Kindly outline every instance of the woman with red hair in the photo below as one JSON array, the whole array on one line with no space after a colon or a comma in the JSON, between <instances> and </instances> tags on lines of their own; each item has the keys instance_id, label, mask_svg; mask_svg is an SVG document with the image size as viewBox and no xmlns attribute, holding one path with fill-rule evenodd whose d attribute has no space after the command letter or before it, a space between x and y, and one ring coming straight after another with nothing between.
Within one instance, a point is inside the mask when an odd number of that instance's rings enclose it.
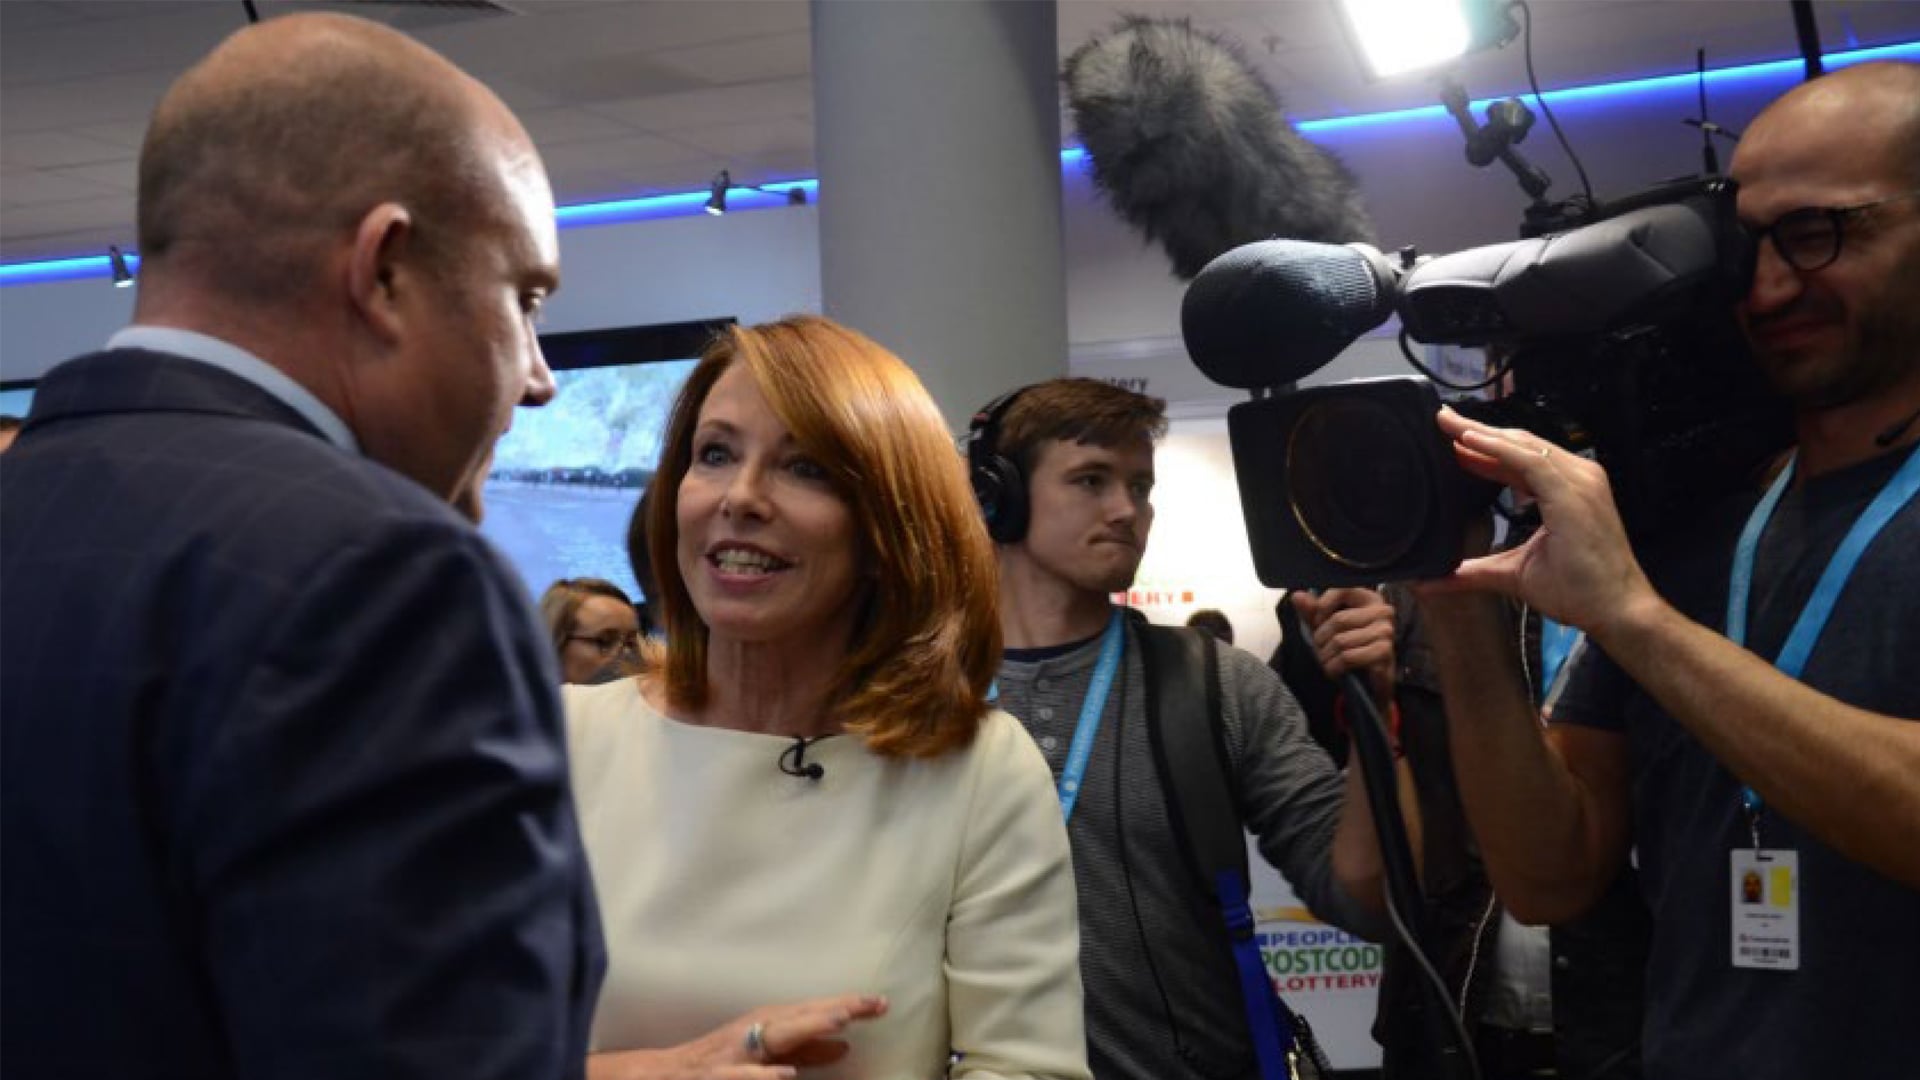
<instances>
[{"instance_id":1,"label":"woman with red hair","mask_svg":"<svg viewBox=\"0 0 1920 1080\"><path fill-rule=\"evenodd\" d=\"M935 405L906 364L864 336L819 317L728 330L694 369L672 413L645 525L666 637L639 679L567 690L574 786L606 932L610 967L594 1022L592 1076L785 1076L798 1066L823 1066L809 1077L1086 1077L1075 899L1066 834L1048 766L1019 723L986 703L1000 651L995 558L956 451Z\"/></svg>"}]
</instances>

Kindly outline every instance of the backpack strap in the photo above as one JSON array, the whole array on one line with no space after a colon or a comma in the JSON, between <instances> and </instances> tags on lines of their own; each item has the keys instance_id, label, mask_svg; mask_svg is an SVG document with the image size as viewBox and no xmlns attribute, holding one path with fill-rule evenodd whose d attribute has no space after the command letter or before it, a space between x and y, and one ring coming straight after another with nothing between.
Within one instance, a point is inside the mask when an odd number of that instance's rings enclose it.
<instances>
[{"instance_id":1,"label":"backpack strap","mask_svg":"<svg viewBox=\"0 0 1920 1080\"><path fill-rule=\"evenodd\" d=\"M1233 952L1252 1041L1263 1080L1285 1080L1294 1074L1291 1060L1297 1049L1291 1011L1280 1001L1254 939L1255 922L1250 906L1245 832L1237 809L1236 788L1224 737L1218 656L1213 637L1197 631L1145 625L1134 627L1141 641L1148 731L1158 775L1181 855L1192 879L1222 920ZM1194 702L1204 701L1206 724L1182 723L1173 718L1191 717Z\"/></svg>"},{"instance_id":2,"label":"backpack strap","mask_svg":"<svg viewBox=\"0 0 1920 1080\"><path fill-rule=\"evenodd\" d=\"M1213 638L1199 631L1145 625L1136 627L1143 653L1149 733L1156 765L1176 837L1182 841L1181 856L1191 877L1207 896L1213 896L1216 871L1230 868L1244 880L1249 872L1244 834L1237 807L1236 787L1225 742L1217 654ZM1196 717L1194 705L1204 702L1205 714ZM1179 722L1188 716L1199 722Z\"/></svg>"}]
</instances>

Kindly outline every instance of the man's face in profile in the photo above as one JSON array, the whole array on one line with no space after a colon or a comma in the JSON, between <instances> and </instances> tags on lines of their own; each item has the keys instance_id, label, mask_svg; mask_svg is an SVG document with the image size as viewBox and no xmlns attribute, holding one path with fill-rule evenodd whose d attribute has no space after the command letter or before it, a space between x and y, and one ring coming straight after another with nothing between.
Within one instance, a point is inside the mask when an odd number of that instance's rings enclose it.
<instances>
[{"instance_id":1,"label":"man's face in profile","mask_svg":"<svg viewBox=\"0 0 1920 1080\"><path fill-rule=\"evenodd\" d=\"M478 523L484 518L484 503L483 498L485 482L492 468L495 446L490 445L478 466L455 493L451 503L457 511L474 523Z\"/></svg>"},{"instance_id":2,"label":"man's face in profile","mask_svg":"<svg viewBox=\"0 0 1920 1080\"><path fill-rule=\"evenodd\" d=\"M464 255L438 275L419 315L420 332L407 356L413 397L423 412L415 424L412 449L430 482L466 516L478 522L483 512L481 492L497 440L509 427L515 405L541 406L554 396L554 379L541 351L535 328L541 307L558 283L558 257L552 198L543 168L523 140L499 139L487 157L498 191L491 214L462 223Z\"/></svg>"}]
</instances>

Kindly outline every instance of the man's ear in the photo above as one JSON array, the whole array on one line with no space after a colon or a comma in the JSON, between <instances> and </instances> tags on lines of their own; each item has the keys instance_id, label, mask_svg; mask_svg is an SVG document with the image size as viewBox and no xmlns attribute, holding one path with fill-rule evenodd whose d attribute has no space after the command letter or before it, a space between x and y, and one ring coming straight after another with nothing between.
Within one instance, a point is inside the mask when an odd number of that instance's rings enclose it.
<instances>
[{"instance_id":1,"label":"man's ear","mask_svg":"<svg viewBox=\"0 0 1920 1080\"><path fill-rule=\"evenodd\" d=\"M347 268L349 292L356 310L378 338L390 342L400 340L404 322L400 305L402 285L411 285L412 279L403 275L414 231L411 213L397 203L381 203L364 215L356 228Z\"/></svg>"}]
</instances>

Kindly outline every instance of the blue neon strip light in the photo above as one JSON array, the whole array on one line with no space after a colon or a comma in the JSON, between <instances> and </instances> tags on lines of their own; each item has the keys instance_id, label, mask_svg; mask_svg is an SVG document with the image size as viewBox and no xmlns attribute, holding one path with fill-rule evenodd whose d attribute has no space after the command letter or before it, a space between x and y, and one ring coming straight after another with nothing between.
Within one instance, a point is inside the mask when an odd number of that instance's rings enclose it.
<instances>
[{"instance_id":1,"label":"blue neon strip light","mask_svg":"<svg viewBox=\"0 0 1920 1080\"><path fill-rule=\"evenodd\" d=\"M1544 96L1549 105L1606 98L1660 93L1696 87L1700 77L1695 72L1682 73L1545 91ZM1295 124L1300 133L1310 134L1412 121L1450 120L1444 106L1435 105L1416 108L1305 121ZM1804 64L1800 58L1709 70L1704 78L1709 85L1780 77L1802 71ZM1828 54L1822 60L1827 67L1836 68L1876 60L1899 59L1920 60L1920 41ZM1477 111L1507 96L1474 100L1470 105ZM1538 108L1538 100L1532 93L1518 95L1526 104Z\"/></svg>"},{"instance_id":2,"label":"blue neon strip light","mask_svg":"<svg viewBox=\"0 0 1920 1080\"><path fill-rule=\"evenodd\" d=\"M702 214L709 191L700 191L571 205L557 208L556 219L561 228L583 227ZM105 256L0 264L0 287L111 276L111 261ZM1548 104L1664 92L1696 85L1697 73L1690 72L1545 91ZM1296 128L1303 133L1312 134L1401 123L1449 119L1443 106L1432 106L1297 122ZM765 184L774 194L739 188L728 193L729 211L769 209L788 205L782 192L795 186L806 191L810 203L818 200L818 180L811 177ZM1781 77L1802 69L1803 61L1797 58L1709 70L1706 74L1708 85L1744 80ZM1835 68L1874 60L1897 59L1920 61L1920 41L1831 53L1822 58L1828 67ZM1085 149L1073 145L1060 151L1063 168L1082 169L1089 163ZM1473 101L1472 107L1482 109L1498 97ZM127 253L128 266L137 271L138 255ZM1538 102L1531 93L1520 97L1536 107Z\"/></svg>"},{"instance_id":3,"label":"blue neon strip light","mask_svg":"<svg viewBox=\"0 0 1920 1080\"><path fill-rule=\"evenodd\" d=\"M648 197L562 206L556 210L556 218L561 228L686 216L702 213L711 192L707 190ZM784 192L797 187L807 193L809 203L817 199L818 180L810 178L764 183L768 191L740 188L730 190L727 197L728 212L789 206Z\"/></svg>"},{"instance_id":4,"label":"blue neon strip light","mask_svg":"<svg viewBox=\"0 0 1920 1080\"><path fill-rule=\"evenodd\" d=\"M100 255L53 260L0 265L0 287L30 283L112 277L112 266L110 256ZM137 276L139 261L138 255L126 252L124 257L130 271Z\"/></svg>"}]
</instances>

